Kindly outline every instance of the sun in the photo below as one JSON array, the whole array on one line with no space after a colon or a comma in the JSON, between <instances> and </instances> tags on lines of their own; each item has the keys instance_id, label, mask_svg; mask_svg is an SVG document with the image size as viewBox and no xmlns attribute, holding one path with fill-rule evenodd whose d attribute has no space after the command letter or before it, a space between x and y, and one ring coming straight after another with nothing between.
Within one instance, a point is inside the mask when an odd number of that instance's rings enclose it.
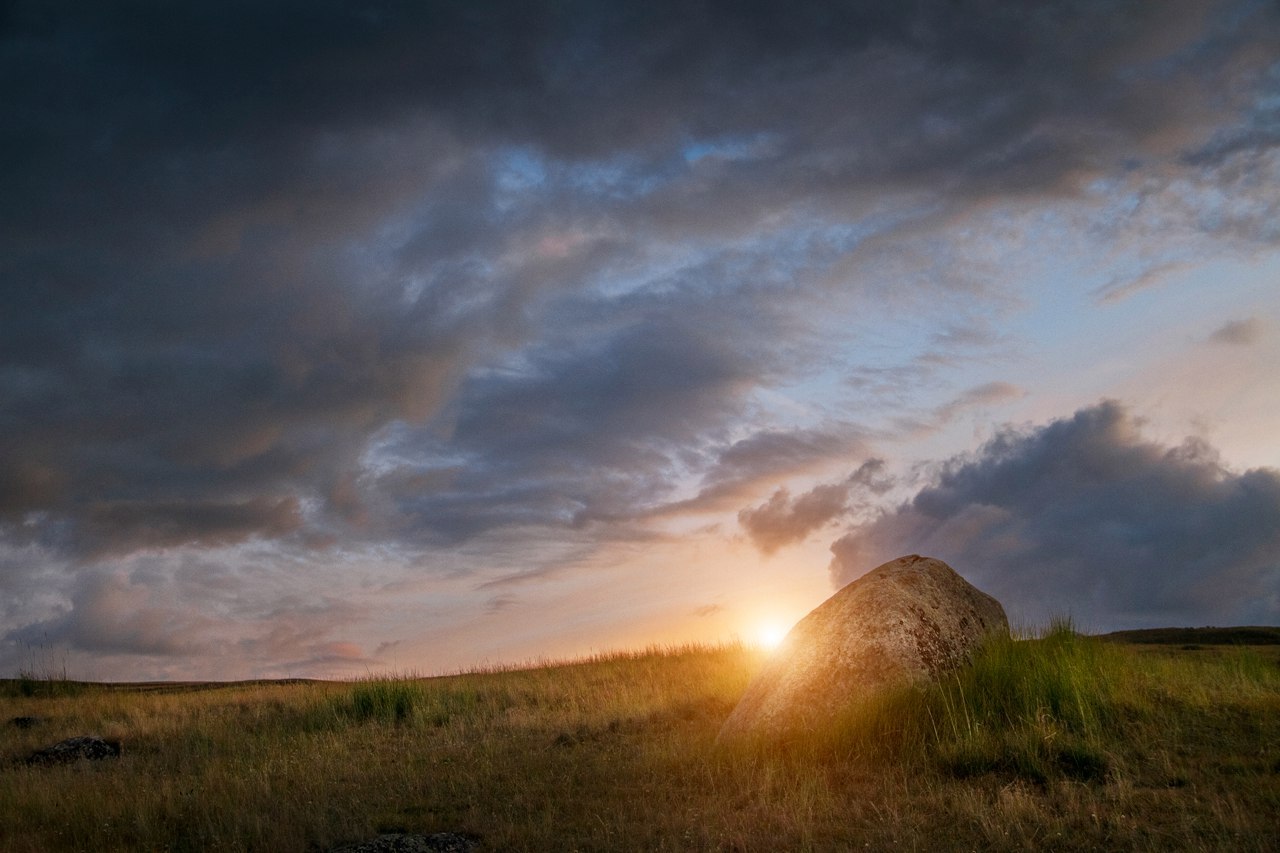
<instances>
[{"instance_id":1,"label":"sun","mask_svg":"<svg viewBox=\"0 0 1280 853\"><path fill-rule=\"evenodd\" d=\"M778 623L763 623L756 628L756 642L760 647L770 650L777 648L782 642L788 632L786 627Z\"/></svg>"}]
</instances>

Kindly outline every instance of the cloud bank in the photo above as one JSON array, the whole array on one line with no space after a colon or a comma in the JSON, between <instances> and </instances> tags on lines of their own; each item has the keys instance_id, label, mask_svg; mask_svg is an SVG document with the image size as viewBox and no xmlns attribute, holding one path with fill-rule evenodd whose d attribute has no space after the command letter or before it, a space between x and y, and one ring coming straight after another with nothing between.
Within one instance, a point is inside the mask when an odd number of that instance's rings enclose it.
<instances>
[{"instance_id":1,"label":"cloud bank","mask_svg":"<svg viewBox=\"0 0 1280 853\"><path fill-rule=\"evenodd\" d=\"M495 3L482 13L451 5L386 2L364 6L186 4L136 15L96 4L9 4L4 31L5 100L12 108L0 141L2 249L5 444L0 456L0 510L11 523L33 519L45 543L89 554L208 540L211 528L276 539L297 527L280 516L285 502L347 490L348 506L365 483L403 484L412 472L370 478L360 465L372 438L399 423L434 423L462 468L447 496L366 495L403 530L424 518L445 539L467 538L496 525L640 511L688 460L675 450L717 442L716 431L743 414L748 394L815 366L804 344L816 324L806 304L833 274L855 293L881 275L899 278L895 299L945 289L956 269L902 267L914 239L902 224L931 229L990 199L1079 198L1100 181L1133 181L1139 204L1158 204L1170 181L1216 180L1228 168L1240 181L1232 213L1185 209L1188 228L1258 237L1280 219L1244 182L1267 174L1279 136L1256 99L1277 84L1261 53L1277 43L1277 14L1268 4L1039 4L735 4ZM304 519L340 525L342 502L330 499ZM1136 209L1122 227L1146 227Z\"/></svg>"},{"instance_id":2,"label":"cloud bank","mask_svg":"<svg viewBox=\"0 0 1280 853\"><path fill-rule=\"evenodd\" d=\"M1073 615L1087 628L1203 624L1274 624L1280 617L1280 471L1264 468L1235 473L1224 466L1212 447L1194 437L1177 446L1164 446L1143 438L1140 424L1120 403L1108 401L1037 429L1005 430L972 455L953 458L910 500L851 530L832 545L831 575L841 585L901 553L917 552L938 555L1003 602L1013 615L1035 625L1054 615Z\"/></svg>"}]
</instances>

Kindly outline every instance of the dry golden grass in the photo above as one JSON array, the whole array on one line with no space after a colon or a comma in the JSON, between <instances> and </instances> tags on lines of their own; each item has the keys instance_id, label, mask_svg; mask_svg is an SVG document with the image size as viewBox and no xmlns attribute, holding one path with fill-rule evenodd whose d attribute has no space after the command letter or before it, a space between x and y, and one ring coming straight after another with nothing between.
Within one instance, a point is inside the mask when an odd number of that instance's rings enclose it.
<instances>
[{"instance_id":1,"label":"dry golden grass","mask_svg":"<svg viewBox=\"0 0 1280 853\"><path fill-rule=\"evenodd\" d=\"M585 850L1106 849L1280 849L1280 650L1140 648L1076 637L1061 627L1042 640L994 645L970 670L941 687L885 695L803 743L725 751L714 748L715 734L761 661L758 652L744 647L665 649L527 670L494 671L431 679L393 678L360 682L233 686L165 692L9 682L0 692L0 721L29 714L46 720L34 729L0 726L0 850L315 850L389 831L468 833L490 850ZM27 767L21 759L39 746L88 731L124 741L121 760L59 767Z\"/></svg>"}]
</instances>

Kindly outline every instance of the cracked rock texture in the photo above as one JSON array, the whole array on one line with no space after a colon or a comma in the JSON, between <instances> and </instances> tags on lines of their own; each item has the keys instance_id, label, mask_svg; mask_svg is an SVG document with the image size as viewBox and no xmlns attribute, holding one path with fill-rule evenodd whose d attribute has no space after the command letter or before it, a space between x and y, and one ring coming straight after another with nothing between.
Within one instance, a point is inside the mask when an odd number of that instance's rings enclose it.
<instances>
[{"instance_id":1,"label":"cracked rock texture","mask_svg":"<svg viewBox=\"0 0 1280 853\"><path fill-rule=\"evenodd\" d=\"M859 698L890 684L928 682L966 663L981 643L992 633L1008 635L1007 615L999 601L975 588L943 561L911 554L883 564L841 589L797 623L755 679L721 728L718 741L786 736L832 720Z\"/></svg>"}]
</instances>

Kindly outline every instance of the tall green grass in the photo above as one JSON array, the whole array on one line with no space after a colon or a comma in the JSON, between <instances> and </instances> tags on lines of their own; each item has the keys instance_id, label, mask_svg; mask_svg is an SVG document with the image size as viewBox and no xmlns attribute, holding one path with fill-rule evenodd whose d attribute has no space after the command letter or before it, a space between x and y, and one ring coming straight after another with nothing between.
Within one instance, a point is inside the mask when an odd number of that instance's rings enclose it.
<instances>
[{"instance_id":1,"label":"tall green grass","mask_svg":"<svg viewBox=\"0 0 1280 853\"><path fill-rule=\"evenodd\" d=\"M467 719L477 723L489 721L517 702L507 687L499 684L459 689L456 685L446 688L432 680L403 676L372 678L354 683L349 689L332 697L328 704L316 708L314 717L339 727L351 722L440 727L458 719Z\"/></svg>"},{"instance_id":2,"label":"tall green grass","mask_svg":"<svg viewBox=\"0 0 1280 853\"><path fill-rule=\"evenodd\" d=\"M972 776L997 771L1041 782L1056 776L1102 780L1111 764L1105 748L1106 735L1117 718L1117 687L1123 679L1124 662L1118 649L1077 634L1068 621L1058 621L1035 639L991 638L967 666L934 685L886 690L857 703L827 731L814 733L813 743L818 750L865 759L929 761L957 776Z\"/></svg>"},{"instance_id":3,"label":"tall green grass","mask_svg":"<svg viewBox=\"0 0 1280 853\"><path fill-rule=\"evenodd\" d=\"M1111 763L1106 751L1107 734L1118 718L1117 689L1123 676L1123 666L1114 649L1075 634L1068 622L1052 626L1041 638L1030 640L999 639L987 644L971 665L940 685L923 707L930 715L936 735L936 760L960 777L1001 769L1042 783L1057 774L1084 780L1102 781Z\"/></svg>"},{"instance_id":4,"label":"tall green grass","mask_svg":"<svg viewBox=\"0 0 1280 853\"><path fill-rule=\"evenodd\" d=\"M381 680L372 679L356 684L347 695L334 699L334 711L356 721L373 720L383 722L401 723L412 719L423 704L424 692L420 683L402 679Z\"/></svg>"}]
</instances>

